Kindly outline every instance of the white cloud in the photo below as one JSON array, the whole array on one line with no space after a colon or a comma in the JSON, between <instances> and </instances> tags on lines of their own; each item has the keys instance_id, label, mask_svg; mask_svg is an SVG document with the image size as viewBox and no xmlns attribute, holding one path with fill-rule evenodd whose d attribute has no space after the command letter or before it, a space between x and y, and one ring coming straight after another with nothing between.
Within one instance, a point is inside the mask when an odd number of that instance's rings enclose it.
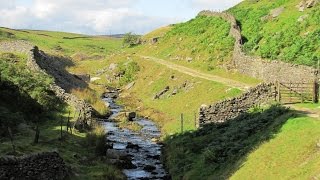
<instances>
[{"instance_id":1,"label":"white cloud","mask_svg":"<svg viewBox=\"0 0 320 180\"><path fill-rule=\"evenodd\" d=\"M241 2L243 0L224 0L226 1L218 0L192 0L192 3L199 8L204 9L214 10L218 11L219 10L221 11L229 8L235 5L236 4Z\"/></svg>"},{"instance_id":2,"label":"white cloud","mask_svg":"<svg viewBox=\"0 0 320 180\"><path fill-rule=\"evenodd\" d=\"M131 31L138 33L145 33L155 28L168 24L174 23L185 18L177 16L180 12L174 12L173 18L168 18L168 15L163 11L165 16L161 17L157 17L144 14L144 8L153 8L158 11L163 12L155 7L144 7L139 10L136 10L135 5L140 3L140 6L144 6L146 0L61 0L23 0L24 4L19 4L19 0L12 0L8 2L8 0L0 0L0 26L3 26L13 28L28 28L52 30L66 31L82 33L95 34L123 33ZM222 2L218 0L189 0L187 1L181 0L181 3L191 3L199 9L211 9L217 6L222 7L231 5L241 0L231 0ZM170 0L164 0L163 4L170 4Z\"/></svg>"}]
</instances>

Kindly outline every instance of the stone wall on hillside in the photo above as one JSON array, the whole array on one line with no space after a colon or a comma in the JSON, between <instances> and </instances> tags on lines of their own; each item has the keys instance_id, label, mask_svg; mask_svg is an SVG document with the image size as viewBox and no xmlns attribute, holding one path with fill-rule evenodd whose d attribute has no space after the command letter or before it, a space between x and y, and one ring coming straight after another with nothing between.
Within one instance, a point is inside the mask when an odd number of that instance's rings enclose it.
<instances>
[{"instance_id":1,"label":"stone wall on hillside","mask_svg":"<svg viewBox=\"0 0 320 180\"><path fill-rule=\"evenodd\" d=\"M51 89L56 95L58 97L65 102L76 109L77 111L81 111L85 118L86 119L90 119L95 112L91 105L71 94L67 92L64 88L71 87L70 84L81 83L80 85L86 84L83 82L79 82L82 80L73 80L77 78L71 78L66 72L62 72L58 69L54 67L52 61L50 64L50 57L45 54L45 53L41 51L35 46L25 41L6 41L0 43L0 51L7 52L14 52L23 53L27 55L27 65L31 70L44 73L50 72L49 74L55 77L55 83L51 85ZM64 87L63 88L58 85L57 82ZM39 66L40 63L42 67Z\"/></svg>"},{"instance_id":2,"label":"stone wall on hillside","mask_svg":"<svg viewBox=\"0 0 320 180\"><path fill-rule=\"evenodd\" d=\"M10 156L0 157L0 179L25 179L46 180L57 180L66 179L68 175L69 171L66 165L62 159L57 152L44 152L40 153L21 157L16 157Z\"/></svg>"},{"instance_id":3,"label":"stone wall on hillside","mask_svg":"<svg viewBox=\"0 0 320 180\"><path fill-rule=\"evenodd\" d=\"M249 109L253 107L276 99L276 93L275 86L271 83L264 83L250 89L246 92L240 96L235 98L224 100L209 106L202 106L200 109L198 122L198 126L201 127L206 124L213 123L221 123L225 122L230 119L236 118L241 114L248 111Z\"/></svg>"},{"instance_id":4,"label":"stone wall on hillside","mask_svg":"<svg viewBox=\"0 0 320 180\"><path fill-rule=\"evenodd\" d=\"M234 16L230 14L225 12L221 13L208 11L202 11L198 15L221 17L231 24L230 35L234 37L235 40L233 56L232 65L237 71L243 74L263 80L266 82L273 82L277 81L284 82L312 82L316 79L320 78L319 72L315 69L311 67L302 65L296 65L276 60L265 60L259 57L246 55L242 50L242 40L241 31L239 26Z\"/></svg>"}]
</instances>

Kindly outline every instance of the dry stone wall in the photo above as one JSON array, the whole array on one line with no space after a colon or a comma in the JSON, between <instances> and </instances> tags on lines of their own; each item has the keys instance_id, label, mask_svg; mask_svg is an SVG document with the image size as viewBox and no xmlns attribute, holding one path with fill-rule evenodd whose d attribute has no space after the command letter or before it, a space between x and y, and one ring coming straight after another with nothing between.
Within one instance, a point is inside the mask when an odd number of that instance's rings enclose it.
<instances>
[{"instance_id":1,"label":"dry stone wall","mask_svg":"<svg viewBox=\"0 0 320 180\"><path fill-rule=\"evenodd\" d=\"M236 98L225 100L209 106L210 107L205 106L201 107L200 111L198 124L201 128L204 124L213 123L221 123L234 118L247 111L252 107L275 99L276 94L273 83L277 81L284 82L312 82L319 78L319 72L315 69L311 67L300 65L295 65L275 60L271 61L262 59L258 57L246 55L242 50L242 37L240 28L234 16L228 13L222 13L207 11L202 11L198 15L221 17L231 24L230 32L230 36L234 37L235 41L232 64L231 66L239 72L246 75L262 80L270 84L261 84L251 89L247 92Z\"/></svg>"},{"instance_id":2,"label":"dry stone wall","mask_svg":"<svg viewBox=\"0 0 320 180\"><path fill-rule=\"evenodd\" d=\"M59 180L66 179L69 171L66 165L62 159L57 152L44 152L42 153L25 156L19 158L11 156L1 157L0 160L0 179L23 179L46 180Z\"/></svg>"},{"instance_id":3,"label":"dry stone wall","mask_svg":"<svg viewBox=\"0 0 320 180\"><path fill-rule=\"evenodd\" d=\"M50 57L43 52L39 51L38 47L35 46L25 41L6 41L0 43L0 51L7 52L13 52L22 53L27 55L27 65L31 70L39 72L46 73L49 71L54 71L54 67L48 63L46 66L46 62L50 62ZM51 85L51 89L56 95L58 97L69 105L74 107L77 111L81 111L84 115L85 119L90 119L95 112L91 105L71 94L66 92L65 89L55 83ZM50 73L55 77L55 82L65 82L64 76L55 76L55 74L60 74L57 70L54 74ZM67 81L73 81L73 79L67 79ZM42 68L38 65L41 64Z\"/></svg>"},{"instance_id":4,"label":"dry stone wall","mask_svg":"<svg viewBox=\"0 0 320 180\"><path fill-rule=\"evenodd\" d=\"M215 104L208 106L201 106L199 116L198 126L201 127L206 124L211 123L222 123L227 121L227 120L235 118L241 114L248 111L251 107L255 106L271 101L275 100L276 94L275 86L271 83L264 83L250 89L245 93L238 97L221 101Z\"/></svg>"},{"instance_id":5,"label":"dry stone wall","mask_svg":"<svg viewBox=\"0 0 320 180\"><path fill-rule=\"evenodd\" d=\"M316 79L319 79L319 72L315 69L311 67L302 65L296 65L275 60L266 60L259 57L251 56L246 55L242 50L242 40L241 31L239 26L234 16L230 14L225 12L221 13L208 11L202 11L198 15L221 17L231 24L230 35L234 37L235 41L234 48L232 64L235 69L241 73L259 79L263 80L266 82L273 82L277 81L284 82L312 82Z\"/></svg>"}]
</instances>

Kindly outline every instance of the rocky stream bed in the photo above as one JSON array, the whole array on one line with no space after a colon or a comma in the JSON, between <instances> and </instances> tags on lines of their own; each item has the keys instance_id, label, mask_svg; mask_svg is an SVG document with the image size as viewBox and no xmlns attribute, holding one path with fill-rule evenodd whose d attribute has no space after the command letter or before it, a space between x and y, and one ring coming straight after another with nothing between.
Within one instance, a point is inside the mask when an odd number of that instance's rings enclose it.
<instances>
[{"instance_id":1,"label":"rocky stream bed","mask_svg":"<svg viewBox=\"0 0 320 180\"><path fill-rule=\"evenodd\" d=\"M132 119L143 128L138 132L134 132L128 129L120 129L114 119L117 116L123 111L123 107L116 104L115 101L116 96L108 94L110 95L103 99L109 107L112 113L110 117L103 122L103 124L107 132L107 140L110 146L107 152L108 159L112 163L117 165L122 168L124 173L129 180L144 179L170 179L168 173L166 172L160 159L162 144L155 142L154 139L160 139L161 133L155 123L147 119L138 117Z\"/></svg>"}]
</instances>

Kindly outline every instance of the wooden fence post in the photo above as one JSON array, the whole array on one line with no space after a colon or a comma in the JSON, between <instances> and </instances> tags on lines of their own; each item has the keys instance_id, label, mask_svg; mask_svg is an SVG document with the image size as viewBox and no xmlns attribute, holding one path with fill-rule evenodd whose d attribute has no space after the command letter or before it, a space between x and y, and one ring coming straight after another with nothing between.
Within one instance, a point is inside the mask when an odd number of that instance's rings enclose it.
<instances>
[{"instance_id":1,"label":"wooden fence post","mask_svg":"<svg viewBox=\"0 0 320 180\"><path fill-rule=\"evenodd\" d=\"M276 82L277 86L277 102L280 103L281 103L281 99L280 86L280 82L278 81Z\"/></svg>"},{"instance_id":2,"label":"wooden fence post","mask_svg":"<svg viewBox=\"0 0 320 180\"><path fill-rule=\"evenodd\" d=\"M313 103L318 103L319 101L319 82L316 80L315 79L313 86Z\"/></svg>"},{"instance_id":3,"label":"wooden fence post","mask_svg":"<svg viewBox=\"0 0 320 180\"><path fill-rule=\"evenodd\" d=\"M67 125L67 134L69 131L69 126L71 131L70 122L70 111L69 111Z\"/></svg>"}]
</instances>

